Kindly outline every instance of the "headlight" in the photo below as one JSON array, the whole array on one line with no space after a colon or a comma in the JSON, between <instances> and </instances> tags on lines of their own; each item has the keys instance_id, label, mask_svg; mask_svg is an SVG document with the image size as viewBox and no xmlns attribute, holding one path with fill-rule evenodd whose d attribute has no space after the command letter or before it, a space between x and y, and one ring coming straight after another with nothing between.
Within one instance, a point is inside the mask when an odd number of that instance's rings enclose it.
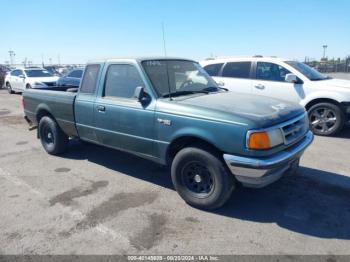
<instances>
[{"instance_id":1,"label":"headlight","mask_svg":"<svg viewBox=\"0 0 350 262\"><path fill-rule=\"evenodd\" d=\"M247 148L252 149L269 149L276 146L284 143L284 141L282 133L280 129L276 128L277 129L273 129L265 131L248 131L247 136Z\"/></svg>"}]
</instances>

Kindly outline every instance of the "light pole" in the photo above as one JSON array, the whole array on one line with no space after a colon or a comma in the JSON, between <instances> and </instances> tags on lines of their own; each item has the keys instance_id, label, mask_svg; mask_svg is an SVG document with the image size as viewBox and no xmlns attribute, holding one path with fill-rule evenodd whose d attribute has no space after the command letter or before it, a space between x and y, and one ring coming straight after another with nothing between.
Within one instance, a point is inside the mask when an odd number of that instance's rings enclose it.
<instances>
[{"instance_id":1,"label":"light pole","mask_svg":"<svg viewBox=\"0 0 350 262\"><path fill-rule=\"evenodd\" d=\"M326 50L328 46L327 45L323 45L323 50L324 48L323 53L323 57L325 60L326 56Z\"/></svg>"},{"instance_id":2,"label":"light pole","mask_svg":"<svg viewBox=\"0 0 350 262\"><path fill-rule=\"evenodd\" d=\"M16 55L14 51L10 50L11 51L7 51L9 52L10 60L10 64L13 65L14 63L14 59L15 55Z\"/></svg>"}]
</instances>

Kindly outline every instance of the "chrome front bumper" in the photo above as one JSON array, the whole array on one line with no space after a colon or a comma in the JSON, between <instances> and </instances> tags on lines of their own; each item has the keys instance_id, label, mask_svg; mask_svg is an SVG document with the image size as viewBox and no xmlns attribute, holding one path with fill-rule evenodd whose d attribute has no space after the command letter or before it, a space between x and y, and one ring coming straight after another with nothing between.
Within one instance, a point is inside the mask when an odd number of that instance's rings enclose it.
<instances>
[{"instance_id":1,"label":"chrome front bumper","mask_svg":"<svg viewBox=\"0 0 350 262\"><path fill-rule=\"evenodd\" d=\"M311 131L309 131L300 143L272 156L266 157L256 158L236 156L227 154L224 154L224 159L230 170L239 182L248 187L263 187L277 180L290 169L295 168L298 164L300 158L306 148L310 145L313 140L313 135Z\"/></svg>"}]
</instances>

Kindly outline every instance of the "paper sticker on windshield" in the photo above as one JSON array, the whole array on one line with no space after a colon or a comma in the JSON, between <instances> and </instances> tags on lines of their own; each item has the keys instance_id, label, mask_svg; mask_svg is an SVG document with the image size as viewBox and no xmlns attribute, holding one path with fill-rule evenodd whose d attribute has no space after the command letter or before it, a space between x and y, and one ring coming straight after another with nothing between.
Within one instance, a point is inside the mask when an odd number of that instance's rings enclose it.
<instances>
[{"instance_id":1,"label":"paper sticker on windshield","mask_svg":"<svg viewBox=\"0 0 350 262\"><path fill-rule=\"evenodd\" d=\"M148 60L150 61L146 61L146 65L149 66L162 66L162 65L161 61L157 60Z\"/></svg>"}]
</instances>

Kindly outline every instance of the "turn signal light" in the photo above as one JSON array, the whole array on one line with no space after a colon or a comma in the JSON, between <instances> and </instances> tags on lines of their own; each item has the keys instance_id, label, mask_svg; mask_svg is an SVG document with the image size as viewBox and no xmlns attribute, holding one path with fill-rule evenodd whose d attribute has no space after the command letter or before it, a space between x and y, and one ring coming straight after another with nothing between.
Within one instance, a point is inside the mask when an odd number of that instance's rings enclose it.
<instances>
[{"instance_id":1,"label":"turn signal light","mask_svg":"<svg viewBox=\"0 0 350 262\"><path fill-rule=\"evenodd\" d=\"M255 133L251 133L248 140L248 148L251 149L267 149L271 148L271 146L269 136L267 132L253 132Z\"/></svg>"}]
</instances>

